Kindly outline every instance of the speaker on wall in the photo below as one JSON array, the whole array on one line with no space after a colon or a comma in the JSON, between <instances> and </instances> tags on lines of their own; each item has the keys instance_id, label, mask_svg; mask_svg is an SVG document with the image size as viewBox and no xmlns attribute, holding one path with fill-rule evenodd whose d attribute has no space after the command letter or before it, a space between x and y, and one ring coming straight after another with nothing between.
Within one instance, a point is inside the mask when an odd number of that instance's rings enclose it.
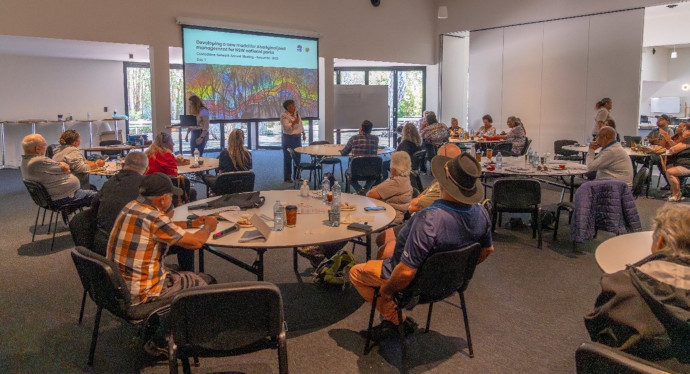
<instances>
[{"instance_id":1,"label":"speaker on wall","mask_svg":"<svg viewBox=\"0 0 690 374\"><path fill-rule=\"evenodd\" d=\"M371 2L374 7L378 7L380 4L380 0L371 0Z\"/></svg>"}]
</instances>

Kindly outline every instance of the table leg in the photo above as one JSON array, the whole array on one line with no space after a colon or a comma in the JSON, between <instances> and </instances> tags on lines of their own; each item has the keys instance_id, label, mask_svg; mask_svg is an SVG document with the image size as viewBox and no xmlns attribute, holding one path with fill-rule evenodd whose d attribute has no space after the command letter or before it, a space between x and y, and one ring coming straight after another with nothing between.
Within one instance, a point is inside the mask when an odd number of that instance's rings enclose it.
<instances>
[{"instance_id":1,"label":"table leg","mask_svg":"<svg viewBox=\"0 0 690 374\"><path fill-rule=\"evenodd\" d=\"M366 238L366 259L368 262L371 258L371 250L372 244L371 237L371 233L367 233Z\"/></svg>"},{"instance_id":2,"label":"table leg","mask_svg":"<svg viewBox=\"0 0 690 374\"><path fill-rule=\"evenodd\" d=\"M5 138L4 123L0 122L0 147L2 159L2 163L0 166L1 169L4 169L6 164L5 153Z\"/></svg>"},{"instance_id":3,"label":"table leg","mask_svg":"<svg viewBox=\"0 0 690 374\"><path fill-rule=\"evenodd\" d=\"M121 140L119 139L118 128L118 120L114 120L114 126L115 136L115 140L117 141Z\"/></svg>"},{"instance_id":4,"label":"table leg","mask_svg":"<svg viewBox=\"0 0 690 374\"><path fill-rule=\"evenodd\" d=\"M259 250L257 251L258 257L253 266L256 270L257 280L259 281L263 281L264 279L264 270L263 255L265 250Z\"/></svg>"},{"instance_id":5,"label":"table leg","mask_svg":"<svg viewBox=\"0 0 690 374\"><path fill-rule=\"evenodd\" d=\"M298 268L298 251L297 253L298 248L294 246L293 251L293 268L294 272L298 274L299 273Z\"/></svg>"},{"instance_id":6,"label":"table leg","mask_svg":"<svg viewBox=\"0 0 690 374\"><path fill-rule=\"evenodd\" d=\"M206 245L203 245L198 251L198 261L199 265L198 268L200 273L203 273L204 271L204 250L206 247Z\"/></svg>"},{"instance_id":7,"label":"table leg","mask_svg":"<svg viewBox=\"0 0 690 374\"><path fill-rule=\"evenodd\" d=\"M178 138L179 152L181 156L183 153L182 136L182 129L180 128L177 129L178 134Z\"/></svg>"},{"instance_id":8,"label":"table leg","mask_svg":"<svg viewBox=\"0 0 690 374\"><path fill-rule=\"evenodd\" d=\"M575 176L573 175L571 175L570 178L570 202L573 202L574 196L574 191L575 187L574 184L574 180Z\"/></svg>"},{"instance_id":9,"label":"table leg","mask_svg":"<svg viewBox=\"0 0 690 374\"><path fill-rule=\"evenodd\" d=\"M93 121L89 121L89 147L93 147L93 130L92 125Z\"/></svg>"}]
</instances>

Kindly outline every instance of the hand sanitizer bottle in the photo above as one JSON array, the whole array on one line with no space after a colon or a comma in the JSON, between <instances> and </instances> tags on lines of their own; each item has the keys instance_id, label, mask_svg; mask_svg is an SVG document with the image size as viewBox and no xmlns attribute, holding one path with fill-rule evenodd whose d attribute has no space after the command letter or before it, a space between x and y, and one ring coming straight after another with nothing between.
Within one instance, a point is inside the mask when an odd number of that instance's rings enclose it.
<instances>
[{"instance_id":1,"label":"hand sanitizer bottle","mask_svg":"<svg viewBox=\"0 0 690 374\"><path fill-rule=\"evenodd\" d=\"M303 180L302 186L300 188L300 196L303 197L309 197L309 194L310 190L308 185L307 180Z\"/></svg>"},{"instance_id":2,"label":"hand sanitizer bottle","mask_svg":"<svg viewBox=\"0 0 690 374\"><path fill-rule=\"evenodd\" d=\"M273 209L274 213L274 225L273 230L276 231L282 231L284 228L284 211L281 203L278 199L274 205Z\"/></svg>"}]
</instances>

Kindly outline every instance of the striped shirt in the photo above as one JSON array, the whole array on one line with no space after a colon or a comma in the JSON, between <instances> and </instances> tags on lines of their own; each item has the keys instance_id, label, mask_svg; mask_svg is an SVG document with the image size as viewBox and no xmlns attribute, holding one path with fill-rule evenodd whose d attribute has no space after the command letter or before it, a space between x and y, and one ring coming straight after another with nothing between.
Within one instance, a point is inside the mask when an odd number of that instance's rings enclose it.
<instances>
[{"instance_id":1,"label":"striped shirt","mask_svg":"<svg viewBox=\"0 0 690 374\"><path fill-rule=\"evenodd\" d=\"M350 138L348 142L345 147L341 151L342 156L347 155L351 152L353 156L377 155L377 150L379 138L377 136L369 134L359 134Z\"/></svg>"},{"instance_id":2,"label":"striped shirt","mask_svg":"<svg viewBox=\"0 0 690 374\"><path fill-rule=\"evenodd\" d=\"M109 239L106 257L119 265L119 269L129 289L132 305L143 303L150 297L158 296L163 288L164 273L162 266L162 259L167 245L174 245L185 235L186 231L172 222L170 218L153 206L141 196L136 200L129 202L120 213L117 218Z\"/></svg>"}]
</instances>

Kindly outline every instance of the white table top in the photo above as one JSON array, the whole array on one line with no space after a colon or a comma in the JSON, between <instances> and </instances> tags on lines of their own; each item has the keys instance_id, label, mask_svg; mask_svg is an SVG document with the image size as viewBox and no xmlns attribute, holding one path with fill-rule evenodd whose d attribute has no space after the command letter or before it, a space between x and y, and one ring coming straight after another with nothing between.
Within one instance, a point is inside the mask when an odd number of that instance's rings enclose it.
<instances>
[{"instance_id":1,"label":"white table top","mask_svg":"<svg viewBox=\"0 0 690 374\"><path fill-rule=\"evenodd\" d=\"M545 165L549 168L545 171L539 170L526 164L524 157L503 157L503 169L500 170L496 169L492 171L487 170L487 157L482 157L483 172L487 174L491 174L535 176L567 176L583 174L587 172L587 166L578 162L559 160L553 160ZM566 168L562 169L557 168L559 164L564 164ZM491 158L495 164L496 158L495 156Z\"/></svg>"},{"instance_id":2,"label":"white table top","mask_svg":"<svg viewBox=\"0 0 690 374\"><path fill-rule=\"evenodd\" d=\"M138 145L118 144L113 145L105 146L84 147L79 150L89 152L112 151L127 151L135 149L146 149L151 145Z\"/></svg>"},{"instance_id":3,"label":"white table top","mask_svg":"<svg viewBox=\"0 0 690 374\"><path fill-rule=\"evenodd\" d=\"M598 246L595 253L596 260L600 268L606 273L613 273L625 269L627 265L635 263L651 254L652 238L652 231L639 232L622 235L611 238L605 241Z\"/></svg>"},{"instance_id":4,"label":"white table top","mask_svg":"<svg viewBox=\"0 0 690 374\"><path fill-rule=\"evenodd\" d=\"M499 140L487 140L483 138L477 138L473 139L465 140L462 138L457 137L459 138L450 137L449 140L450 143L479 143L494 144L498 143L507 142L507 141L503 139Z\"/></svg>"},{"instance_id":5,"label":"white table top","mask_svg":"<svg viewBox=\"0 0 690 374\"><path fill-rule=\"evenodd\" d=\"M583 145L567 145L562 147L564 150L581 152L582 153L587 153L589 149L589 146ZM638 151L636 151L628 147L623 147L627 154L632 157L645 157L651 155ZM595 154L599 152L600 148L595 150Z\"/></svg>"},{"instance_id":6,"label":"white table top","mask_svg":"<svg viewBox=\"0 0 690 374\"><path fill-rule=\"evenodd\" d=\"M273 218L273 206L277 200L292 205L306 204L316 208L320 208L324 211L320 213L297 214L297 225L293 228L285 227L283 231L272 231L267 241L256 240L240 244L238 240L244 232L255 228L240 228L239 232L235 232L218 239L209 238L207 244L215 246L252 248L271 248L294 247L344 241L365 235L365 233L347 229L348 224L342 222L348 218L365 217L369 218L366 222L371 226L373 231L379 230L392 222L395 217L395 211L391 206L381 201L363 196L343 193L341 201L356 205L356 209L352 211L341 211L341 223L339 227L331 227L324 224L328 217L328 205L323 204L320 199L310 197L304 198L299 196L299 190L280 190L276 191L262 191L260 195L265 197L265 203L261 208L246 210L245 214L264 214ZM215 197L198 201L175 208L173 221L186 221L189 211L186 207L214 199ZM366 212L362 209L368 206L383 206L387 210ZM232 223L220 220L216 232L228 228ZM204 210L195 210L196 215L203 215ZM268 221L269 228L273 226L272 222Z\"/></svg>"},{"instance_id":7,"label":"white table top","mask_svg":"<svg viewBox=\"0 0 690 374\"><path fill-rule=\"evenodd\" d=\"M191 168L191 163L190 165L178 166L178 174L184 174L200 172L211 170L218 168L219 164L219 160L216 158L212 158L200 157L200 160L204 160L203 165L201 165L197 168ZM107 161L103 169L98 168L93 170L89 172L91 174L105 176L111 176L117 173L116 165L116 161Z\"/></svg>"},{"instance_id":8,"label":"white table top","mask_svg":"<svg viewBox=\"0 0 690 374\"><path fill-rule=\"evenodd\" d=\"M323 144L319 145L312 145L300 147L295 148L295 151L299 153L306 154L314 156L323 156L328 157L341 156L340 151L346 146L343 144ZM377 155L392 153L396 150L391 147L378 148Z\"/></svg>"}]
</instances>

